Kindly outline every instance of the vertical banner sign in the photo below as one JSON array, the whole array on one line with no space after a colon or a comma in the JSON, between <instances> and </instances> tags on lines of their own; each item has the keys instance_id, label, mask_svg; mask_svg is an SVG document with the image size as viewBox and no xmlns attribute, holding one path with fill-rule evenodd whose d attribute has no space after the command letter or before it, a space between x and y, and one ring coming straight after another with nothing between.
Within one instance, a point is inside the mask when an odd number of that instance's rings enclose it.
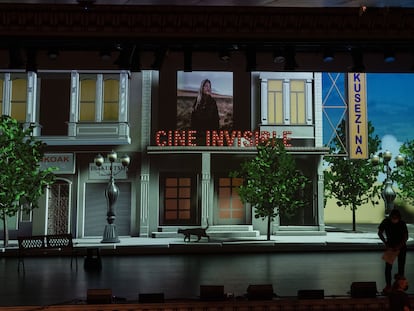
<instances>
[{"instance_id":1,"label":"vertical banner sign","mask_svg":"<svg viewBox=\"0 0 414 311\"><path fill-rule=\"evenodd\" d=\"M367 114L366 91L366 73L348 73L348 127L349 138L348 147L349 159L366 159L369 157L368 152L368 127Z\"/></svg>"}]
</instances>

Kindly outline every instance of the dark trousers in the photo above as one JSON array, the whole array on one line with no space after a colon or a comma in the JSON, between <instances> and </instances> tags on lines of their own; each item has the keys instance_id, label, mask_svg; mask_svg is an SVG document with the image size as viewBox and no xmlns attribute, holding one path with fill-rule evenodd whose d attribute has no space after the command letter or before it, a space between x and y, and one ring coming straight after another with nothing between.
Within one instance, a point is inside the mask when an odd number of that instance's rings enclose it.
<instances>
[{"instance_id":1,"label":"dark trousers","mask_svg":"<svg viewBox=\"0 0 414 311\"><path fill-rule=\"evenodd\" d=\"M407 251L406 247L404 247L400 249L400 250L397 261L398 263L398 274L402 276L404 276L405 272L406 252ZM392 264L386 263L385 264L385 276L386 284L387 286L391 286L392 282Z\"/></svg>"}]
</instances>

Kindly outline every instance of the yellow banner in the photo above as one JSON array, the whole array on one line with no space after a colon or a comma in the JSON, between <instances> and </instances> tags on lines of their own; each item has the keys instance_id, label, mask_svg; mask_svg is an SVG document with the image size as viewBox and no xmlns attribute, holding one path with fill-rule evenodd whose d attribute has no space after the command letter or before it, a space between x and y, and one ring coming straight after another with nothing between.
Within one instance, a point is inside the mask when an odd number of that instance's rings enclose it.
<instances>
[{"instance_id":1,"label":"yellow banner","mask_svg":"<svg viewBox=\"0 0 414 311\"><path fill-rule=\"evenodd\" d=\"M348 115L349 137L348 148L349 158L354 159L366 159L369 157L368 152L368 130L366 92L366 73L348 73Z\"/></svg>"}]
</instances>

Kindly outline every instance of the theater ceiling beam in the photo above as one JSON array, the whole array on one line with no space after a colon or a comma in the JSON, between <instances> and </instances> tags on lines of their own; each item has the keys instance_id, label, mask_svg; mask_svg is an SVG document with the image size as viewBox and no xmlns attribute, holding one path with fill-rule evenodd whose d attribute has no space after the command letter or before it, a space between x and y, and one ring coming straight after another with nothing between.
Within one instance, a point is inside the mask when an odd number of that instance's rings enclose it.
<instances>
[{"instance_id":1,"label":"theater ceiling beam","mask_svg":"<svg viewBox=\"0 0 414 311\"><path fill-rule=\"evenodd\" d=\"M414 8L369 8L362 16L357 8L290 8L234 7L140 6L97 6L87 12L76 5L12 5L2 4L0 8L0 35L4 38L24 39L41 38L50 40L69 39L74 37L87 38L109 38L149 40L224 40L268 42L281 41L296 41L306 42L338 40L343 42L350 41L370 42L372 41L391 42L414 41Z\"/></svg>"}]
</instances>

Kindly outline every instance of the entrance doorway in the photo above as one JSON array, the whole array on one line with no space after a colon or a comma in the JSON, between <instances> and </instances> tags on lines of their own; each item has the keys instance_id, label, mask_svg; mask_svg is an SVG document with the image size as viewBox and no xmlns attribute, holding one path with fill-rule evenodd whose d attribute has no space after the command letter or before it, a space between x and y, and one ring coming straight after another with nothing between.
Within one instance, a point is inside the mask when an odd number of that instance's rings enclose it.
<instances>
[{"instance_id":1,"label":"entrance doorway","mask_svg":"<svg viewBox=\"0 0 414 311\"><path fill-rule=\"evenodd\" d=\"M199 206L197 199L198 194L197 187L197 177L195 174L191 175L185 174L162 174L160 177L160 195L161 199L160 214L160 225L200 225Z\"/></svg>"},{"instance_id":2,"label":"entrance doorway","mask_svg":"<svg viewBox=\"0 0 414 311\"><path fill-rule=\"evenodd\" d=\"M48 203L47 226L47 234L56 234L69 233L69 222L70 200L70 184L63 180L58 180L51 186L48 192Z\"/></svg>"},{"instance_id":3,"label":"entrance doorway","mask_svg":"<svg viewBox=\"0 0 414 311\"><path fill-rule=\"evenodd\" d=\"M217 201L215 215L215 224L220 225L238 225L246 223L246 211L245 204L243 204L237 191L237 188L241 185L243 181L241 178L219 177L216 181L216 187Z\"/></svg>"}]
</instances>

